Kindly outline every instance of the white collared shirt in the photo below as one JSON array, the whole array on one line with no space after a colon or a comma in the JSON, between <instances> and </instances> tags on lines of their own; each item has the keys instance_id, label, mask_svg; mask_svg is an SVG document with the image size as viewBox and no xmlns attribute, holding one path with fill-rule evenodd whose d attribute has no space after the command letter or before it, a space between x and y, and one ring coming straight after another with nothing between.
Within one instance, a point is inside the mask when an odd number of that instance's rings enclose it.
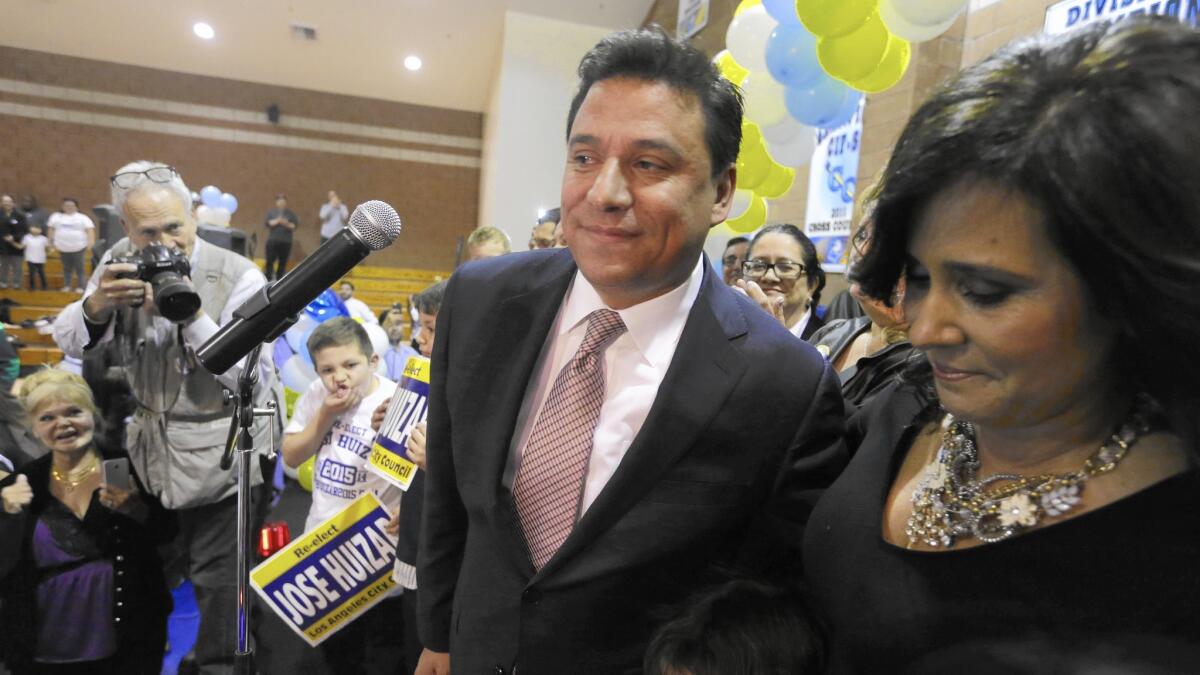
<instances>
[{"instance_id":1,"label":"white collared shirt","mask_svg":"<svg viewBox=\"0 0 1200 675\"><path fill-rule=\"evenodd\" d=\"M795 337L803 339L803 333L812 316L812 309L811 305L795 324L789 328L790 331Z\"/></svg>"},{"instance_id":2,"label":"white collared shirt","mask_svg":"<svg viewBox=\"0 0 1200 675\"><path fill-rule=\"evenodd\" d=\"M606 390L593 438L593 444L579 510L580 517L587 510L613 475L643 425L671 362L688 316L700 291L704 275L702 258L685 282L668 293L623 310L617 310L628 330L610 344L604 352ZM511 489L520 460L533 429L536 418L533 411L540 411L559 372L573 358L584 338L589 313L607 307L593 286L577 271L548 335L530 381L517 419L503 484Z\"/></svg>"}]
</instances>

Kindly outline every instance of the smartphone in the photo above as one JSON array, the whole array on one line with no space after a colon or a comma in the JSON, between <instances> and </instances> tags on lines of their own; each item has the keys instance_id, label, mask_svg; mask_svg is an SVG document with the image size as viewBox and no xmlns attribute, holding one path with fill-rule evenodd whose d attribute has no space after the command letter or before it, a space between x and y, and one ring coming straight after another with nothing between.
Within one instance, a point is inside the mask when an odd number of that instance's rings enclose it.
<instances>
[{"instance_id":1,"label":"smartphone","mask_svg":"<svg viewBox=\"0 0 1200 675\"><path fill-rule=\"evenodd\" d=\"M120 458L118 459L104 460L102 464L102 482L107 485L118 488L122 490L129 490L131 487L130 466L128 458Z\"/></svg>"}]
</instances>

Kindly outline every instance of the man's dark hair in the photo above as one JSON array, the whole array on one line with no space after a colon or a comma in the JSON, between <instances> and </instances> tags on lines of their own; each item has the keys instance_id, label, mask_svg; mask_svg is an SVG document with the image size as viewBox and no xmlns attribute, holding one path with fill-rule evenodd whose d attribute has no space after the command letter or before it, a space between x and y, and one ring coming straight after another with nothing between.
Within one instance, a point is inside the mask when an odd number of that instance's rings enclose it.
<instances>
[{"instance_id":1,"label":"man's dark hair","mask_svg":"<svg viewBox=\"0 0 1200 675\"><path fill-rule=\"evenodd\" d=\"M447 281L440 281L425 289L412 297L412 303L417 307L420 312L431 315L436 315L439 311L442 304L447 284Z\"/></svg>"},{"instance_id":2,"label":"man's dark hair","mask_svg":"<svg viewBox=\"0 0 1200 675\"><path fill-rule=\"evenodd\" d=\"M347 317L337 317L328 320L317 326L308 338L307 345L310 354L315 360L317 352L326 348L340 346L356 345L364 356L368 358L374 354L374 349L369 336L359 322Z\"/></svg>"},{"instance_id":3,"label":"man's dark hair","mask_svg":"<svg viewBox=\"0 0 1200 675\"><path fill-rule=\"evenodd\" d=\"M811 304L814 309L819 306L821 292L826 284L826 274L820 264L815 245L796 225L786 223L770 225L759 231L755 236L747 253L747 259L752 257L754 245L764 236L768 234L780 234L790 237L796 241L802 252L802 260L796 262L801 262L805 267L806 282L814 287L811 297Z\"/></svg>"},{"instance_id":4,"label":"man's dark hair","mask_svg":"<svg viewBox=\"0 0 1200 675\"><path fill-rule=\"evenodd\" d=\"M805 675L823 673L828 650L825 627L809 601L798 591L771 586L748 580L734 580L701 594L692 601L682 614L662 627L651 641L644 659L643 670L647 675L669 675L680 673L695 675L727 675L732 673Z\"/></svg>"},{"instance_id":5,"label":"man's dark hair","mask_svg":"<svg viewBox=\"0 0 1200 675\"><path fill-rule=\"evenodd\" d=\"M542 216L537 219L537 224L540 225L549 222L559 223L561 216L561 207L556 207L545 212Z\"/></svg>"},{"instance_id":6,"label":"man's dark hair","mask_svg":"<svg viewBox=\"0 0 1200 675\"><path fill-rule=\"evenodd\" d=\"M60 204L64 202L69 202L73 203L77 207L80 205L77 199L73 197L65 197L61 200Z\"/></svg>"},{"instance_id":7,"label":"man's dark hair","mask_svg":"<svg viewBox=\"0 0 1200 675\"><path fill-rule=\"evenodd\" d=\"M658 25L648 29L621 31L605 37L584 56L579 66L580 86L570 106L566 133L569 140L575 117L592 85L603 80L622 77L665 83L684 95L696 96L705 119L705 136L711 163L711 177L715 179L735 162L740 147L743 107L741 94L734 85L720 75L704 53L689 44L673 40Z\"/></svg>"},{"instance_id":8,"label":"man's dark hair","mask_svg":"<svg viewBox=\"0 0 1200 675\"><path fill-rule=\"evenodd\" d=\"M747 243L751 240L744 236L737 236L728 240L724 248L726 251L731 247L741 244Z\"/></svg>"},{"instance_id":9,"label":"man's dark hair","mask_svg":"<svg viewBox=\"0 0 1200 675\"><path fill-rule=\"evenodd\" d=\"M353 283L349 281L344 280L340 282L339 287L345 285L350 287L352 291L356 289Z\"/></svg>"},{"instance_id":10,"label":"man's dark hair","mask_svg":"<svg viewBox=\"0 0 1200 675\"><path fill-rule=\"evenodd\" d=\"M902 133L880 181L871 245L854 271L864 293L888 303L907 265L909 240L924 209L936 196L974 182L1007 187L1039 208L1047 237L1079 277L1087 300L1116 329L1117 343L1112 352L1115 377L1130 392L1147 392L1162 404L1173 429L1193 449L1200 433L1195 381L1200 379L1200 360L1180 356L1194 352L1200 333L1200 205L1194 177L1200 176L1200 126L1194 123L1200 105L1200 32L1171 18L1132 17L1113 24L1099 23L1059 37L1040 36L1015 42L949 80L913 114Z\"/></svg>"}]
</instances>

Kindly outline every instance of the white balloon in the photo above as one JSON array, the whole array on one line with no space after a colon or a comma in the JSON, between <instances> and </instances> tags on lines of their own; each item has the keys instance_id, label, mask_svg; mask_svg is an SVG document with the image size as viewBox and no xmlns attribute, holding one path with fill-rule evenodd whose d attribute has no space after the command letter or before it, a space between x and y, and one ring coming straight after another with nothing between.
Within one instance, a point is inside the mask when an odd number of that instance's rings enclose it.
<instances>
[{"instance_id":1,"label":"white balloon","mask_svg":"<svg viewBox=\"0 0 1200 675\"><path fill-rule=\"evenodd\" d=\"M226 208L216 208L202 205L196 209L196 216L199 223L204 224L218 226L228 226L230 223L231 214Z\"/></svg>"},{"instance_id":2,"label":"white balloon","mask_svg":"<svg viewBox=\"0 0 1200 675\"><path fill-rule=\"evenodd\" d=\"M788 113L785 98L785 88L771 77L766 71L749 73L742 85L746 118L760 126L768 126L776 124L788 117Z\"/></svg>"},{"instance_id":3,"label":"white balloon","mask_svg":"<svg viewBox=\"0 0 1200 675\"><path fill-rule=\"evenodd\" d=\"M390 347L386 330L376 324L369 324L363 323L362 325L370 340L375 353L380 356L380 361L383 362L383 356Z\"/></svg>"},{"instance_id":4,"label":"white balloon","mask_svg":"<svg viewBox=\"0 0 1200 675\"><path fill-rule=\"evenodd\" d=\"M911 25L931 27L939 25L954 17L967 6L970 0L892 0L893 7L897 14Z\"/></svg>"},{"instance_id":5,"label":"white balloon","mask_svg":"<svg viewBox=\"0 0 1200 675\"><path fill-rule=\"evenodd\" d=\"M768 143L785 144L796 137L799 133L808 127L799 122L789 115L785 119L775 124L766 126L760 126L760 130L764 140Z\"/></svg>"},{"instance_id":6,"label":"white balloon","mask_svg":"<svg viewBox=\"0 0 1200 675\"><path fill-rule=\"evenodd\" d=\"M744 189L736 189L733 197L730 211L726 218L727 220L737 218L744 214L750 206L755 194L750 190Z\"/></svg>"},{"instance_id":7,"label":"white balloon","mask_svg":"<svg viewBox=\"0 0 1200 675\"><path fill-rule=\"evenodd\" d=\"M779 164L790 167L798 167L808 165L817 146L816 129L808 128L788 142L783 144L767 144L768 154Z\"/></svg>"},{"instance_id":8,"label":"white balloon","mask_svg":"<svg viewBox=\"0 0 1200 675\"><path fill-rule=\"evenodd\" d=\"M731 21L726 36L726 47L738 64L749 71L766 73L765 48L767 40L772 30L778 25L776 20L770 16L762 5L757 5L742 12Z\"/></svg>"},{"instance_id":9,"label":"white balloon","mask_svg":"<svg viewBox=\"0 0 1200 675\"><path fill-rule=\"evenodd\" d=\"M288 358L280 372L280 377L283 384L290 389L301 393L305 392L311 383L318 378L315 371L298 353Z\"/></svg>"},{"instance_id":10,"label":"white balloon","mask_svg":"<svg viewBox=\"0 0 1200 675\"><path fill-rule=\"evenodd\" d=\"M880 0L879 9L880 16L888 30L896 36L911 42L922 42L930 40L947 31L956 20L961 10L953 14L943 22L929 26L921 25L913 23L904 17L896 7L896 3L904 0Z\"/></svg>"}]
</instances>

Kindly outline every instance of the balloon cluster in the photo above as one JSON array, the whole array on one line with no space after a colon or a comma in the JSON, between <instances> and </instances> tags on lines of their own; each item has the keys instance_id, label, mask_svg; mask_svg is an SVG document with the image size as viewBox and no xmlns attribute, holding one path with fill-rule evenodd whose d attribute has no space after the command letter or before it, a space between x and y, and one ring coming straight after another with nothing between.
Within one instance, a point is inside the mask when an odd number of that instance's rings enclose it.
<instances>
[{"instance_id":1,"label":"balloon cluster","mask_svg":"<svg viewBox=\"0 0 1200 675\"><path fill-rule=\"evenodd\" d=\"M217 186L209 185L201 189L199 193L193 193L193 201L200 201L201 205L197 207L196 214L198 221L203 224L228 227L232 214L238 210L238 201L234 195L227 192L222 192Z\"/></svg>"},{"instance_id":2,"label":"balloon cluster","mask_svg":"<svg viewBox=\"0 0 1200 675\"><path fill-rule=\"evenodd\" d=\"M733 232L752 232L766 223L767 199L778 198L791 188L797 167L807 165L816 147L816 129L834 129L852 120L865 93L879 93L895 85L907 70L911 55L910 43L932 39L947 30L970 0L742 0L726 33L726 48L713 59L720 74L742 89L745 106L742 143L737 162L738 186L726 224Z\"/></svg>"}]
</instances>

